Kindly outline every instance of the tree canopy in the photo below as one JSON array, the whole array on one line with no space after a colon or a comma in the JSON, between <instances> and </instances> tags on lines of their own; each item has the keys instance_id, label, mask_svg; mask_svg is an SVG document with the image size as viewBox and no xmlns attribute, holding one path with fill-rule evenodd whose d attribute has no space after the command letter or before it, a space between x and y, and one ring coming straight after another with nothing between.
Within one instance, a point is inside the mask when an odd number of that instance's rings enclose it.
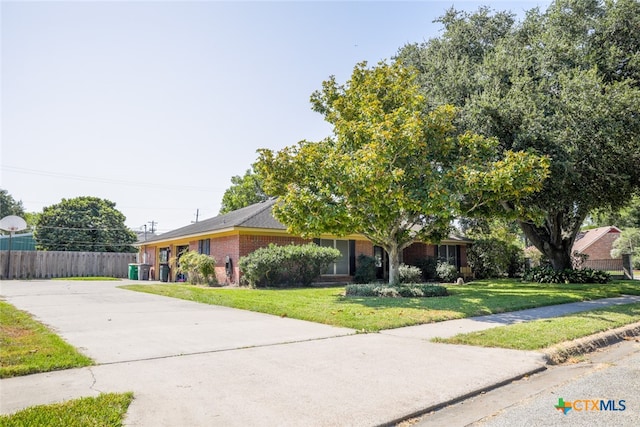
<instances>
[{"instance_id":1,"label":"tree canopy","mask_svg":"<svg viewBox=\"0 0 640 427\"><path fill-rule=\"evenodd\" d=\"M319 142L304 141L275 153L267 149L259 150L259 160L254 166L263 178L266 192L279 196L280 203L274 207L274 215L293 233L308 237L329 233L340 235L355 233L362 234L388 252L390 264L389 282L396 283L401 250L416 241L438 241L448 233L451 221L458 212L496 212L503 203L509 202L518 210L520 200L541 188L547 173L548 159L530 153L508 151L496 156L498 140L469 133L457 133L454 124L456 109L447 105L426 109L427 102L416 81L417 72L395 61L391 64L381 63L370 69L365 62L356 66L350 79L345 85L339 85L332 76L311 97L313 109L322 114L334 128L334 136Z\"/></svg>"},{"instance_id":2,"label":"tree canopy","mask_svg":"<svg viewBox=\"0 0 640 427\"><path fill-rule=\"evenodd\" d=\"M269 196L264 191L262 187L262 180L260 176L254 172L252 168L247 170L243 176L234 176L230 179L232 184L224 193L219 214L224 214L247 206L267 200Z\"/></svg>"},{"instance_id":3,"label":"tree canopy","mask_svg":"<svg viewBox=\"0 0 640 427\"><path fill-rule=\"evenodd\" d=\"M34 235L38 249L42 250L59 251L116 252L134 252L135 248L130 245L136 241L136 234L125 226L125 216L115 208L115 203L108 200L94 197L78 197L71 199L63 199L60 203L44 208L39 217Z\"/></svg>"},{"instance_id":4,"label":"tree canopy","mask_svg":"<svg viewBox=\"0 0 640 427\"><path fill-rule=\"evenodd\" d=\"M640 186L640 30L640 3L636 0L601 1L595 0L557 0L546 11L530 10L522 23L516 23L512 14L482 8L471 14L450 10L439 20L444 26L443 36L424 43L404 46L396 57L405 64L419 69L422 89L432 104L451 103L460 109L460 127L497 139L502 150L534 150L551 158L550 178L545 181L542 191L531 194L523 203L527 208L517 215L520 225L530 242L549 258L555 269L571 268L571 252L575 238L588 212L598 208L620 208ZM507 211L515 207L505 204ZM537 218L529 214L542 213Z\"/></svg>"},{"instance_id":5,"label":"tree canopy","mask_svg":"<svg viewBox=\"0 0 640 427\"><path fill-rule=\"evenodd\" d=\"M14 215L19 216L24 218L25 214L23 205L21 201L17 201L10 195L6 189L0 189L0 219L10 215Z\"/></svg>"}]
</instances>

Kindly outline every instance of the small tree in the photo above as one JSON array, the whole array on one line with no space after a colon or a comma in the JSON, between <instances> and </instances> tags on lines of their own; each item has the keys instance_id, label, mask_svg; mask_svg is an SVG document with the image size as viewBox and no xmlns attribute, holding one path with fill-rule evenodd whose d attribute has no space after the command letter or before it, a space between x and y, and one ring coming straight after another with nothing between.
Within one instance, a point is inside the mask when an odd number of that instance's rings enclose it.
<instances>
[{"instance_id":1,"label":"small tree","mask_svg":"<svg viewBox=\"0 0 640 427\"><path fill-rule=\"evenodd\" d=\"M189 251L181 255L179 262L178 272L186 274L188 282L195 284L203 284L212 285L217 284L217 279L215 273L215 266L216 262L215 258L205 254L198 254L197 252Z\"/></svg>"},{"instance_id":2,"label":"small tree","mask_svg":"<svg viewBox=\"0 0 640 427\"><path fill-rule=\"evenodd\" d=\"M614 259L620 257L624 254L630 254L632 258L634 268L640 269L640 229L636 228L629 228L622 231L618 239L614 241L612 246L611 255Z\"/></svg>"}]
</instances>

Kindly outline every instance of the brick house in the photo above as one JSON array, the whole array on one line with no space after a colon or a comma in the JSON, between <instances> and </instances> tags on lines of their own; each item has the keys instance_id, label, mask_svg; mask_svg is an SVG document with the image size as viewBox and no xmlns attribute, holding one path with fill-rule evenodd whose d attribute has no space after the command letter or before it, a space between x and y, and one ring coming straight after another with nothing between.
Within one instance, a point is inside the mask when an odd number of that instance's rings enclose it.
<instances>
[{"instance_id":1,"label":"brick house","mask_svg":"<svg viewBox=\"0 0 640 427\"><path fill-rule=\"evenodd\" d=\"M605 226L580 232L577 236L573 247L573 251L588 256L585 267L600 269L613 269L618 263L622 266L622 258L615 259L611 257L611 253L613 242L620 237L621 230L614 226Z\"/></svg>"},{"instance_id":2,"label":"brick house","mask_svg":"<svg viewBox=\"0 0 640 427\"><path fill-rule=\"evenodd\" d=\"M314 243L324 246L333 247L341 251L342 257L323 274L322 279L327 280L349 281L355 272L357 255L363 254L376 257L380 266L378 273L382 279L388 273L387 256L383 249L375 245L364 236L356 234L338 237L327 234L313 239L305 239L288 233L285 226L273 217L272 210L275 201L273 199L208 219L135 243L139 250L139 261L151 265L151 278L159 279L159 267L188 250L213 256L216 261L216 274L219 283L235 284L239 283L240 272L238 266L238 260L259 248L265 247L272 243L279 245ZM471 273L467 261L466 248L470 241L462 238L451 237L437 245L414 243L403 251L403 261L409 265L427 257L437 257L452 260L463 274ZM173 270L169 275L169 281L180 280Z\"/></svg>"}]
</instances>

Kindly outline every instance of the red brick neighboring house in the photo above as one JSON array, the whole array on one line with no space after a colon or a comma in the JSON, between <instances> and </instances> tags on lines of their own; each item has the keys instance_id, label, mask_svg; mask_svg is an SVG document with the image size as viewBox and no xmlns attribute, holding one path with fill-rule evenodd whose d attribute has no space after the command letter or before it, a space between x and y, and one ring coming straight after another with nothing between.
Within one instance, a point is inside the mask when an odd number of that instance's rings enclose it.
<instances>
[{"instance_id":1,"label":"red brick neighboring house","mask_svg":"<svg viewBox=\"0 0 640 427\"><path fill-rule=\"evenodd\" d=\"M136 243L139 249L140 261L151 265L151 279L159 279L159 268L161 264L170 263L172 259L179 258L180 254L188 250L213 256L216 261L216 274L219 283L234 284L239 283L240 273L238 266L238 260L259 248L265 247L272 243L279 245L300 244L314 242L322 246L334 247L342 252L342 257L325 271L321 280L332 280L349 281L355 273L357 256L361 254L376 257L379 261L379 274L381 278L388 274L387 256L382 248L376 246L364 236L356 234L340 237L327 234L313 239L305 239L288 233L285 226L273 217L272 210L275 200L269 200L149 238L145 241ZM464 275L469 275L471 271L467 263L466 248L471 241L457 237L451 237L437 245L415 243L403 251L404 262L410 264L427 257L437 257L452 260ZM173 269L169 275L169 281L180 280Z\"/></svg>"},{"instance_id":2,"label":"red brick neighboring house","mask_svg":"<svg viewBox=\"0 0 640 427\"><path fill-rule=\"evenodd\" d=\"M580 232L577 236L572 251L589 256L584 266L596 269L611 270L618 266L618 262L622 267L622 258L615 259L611 257L611 253L613 242L620 237L621 230L614 226L605 226Z\"/></svg>"}]
</instances>

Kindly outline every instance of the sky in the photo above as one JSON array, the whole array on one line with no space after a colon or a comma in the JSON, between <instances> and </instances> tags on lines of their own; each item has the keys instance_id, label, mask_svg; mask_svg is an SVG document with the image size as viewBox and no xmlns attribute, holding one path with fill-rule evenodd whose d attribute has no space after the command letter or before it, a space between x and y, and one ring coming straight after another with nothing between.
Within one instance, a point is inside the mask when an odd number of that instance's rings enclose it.
<instances>
[{"instance_id":1,"label":"sky","mask_svg":"<svg viewBox=\"0 0 640 427\"><path fill-rule=\"evenodd\" d=\"M432 22L451 7L474 12L482 4L497 10L510 10L520 16L533 7L547 8L551 0L501 1L422 1L410 2L356 1L352 2L318 1L254 2L188 1L0 1L0 143L0 187L22 203L27 212L41 212L43 208L74 197L91 196L111 200L126 217L125 224L134 230L165 232L218 214L222 198L234 175L242 175L257 159L256 149L265 148L277 150L304 140L317 141L331 135L331 126L310 108L309 97L331 75L344 84L356 64L364 60L371 64L390 59L404 44L424 42L441 34L441 24Z\"/></svg>"}]
</instances>

